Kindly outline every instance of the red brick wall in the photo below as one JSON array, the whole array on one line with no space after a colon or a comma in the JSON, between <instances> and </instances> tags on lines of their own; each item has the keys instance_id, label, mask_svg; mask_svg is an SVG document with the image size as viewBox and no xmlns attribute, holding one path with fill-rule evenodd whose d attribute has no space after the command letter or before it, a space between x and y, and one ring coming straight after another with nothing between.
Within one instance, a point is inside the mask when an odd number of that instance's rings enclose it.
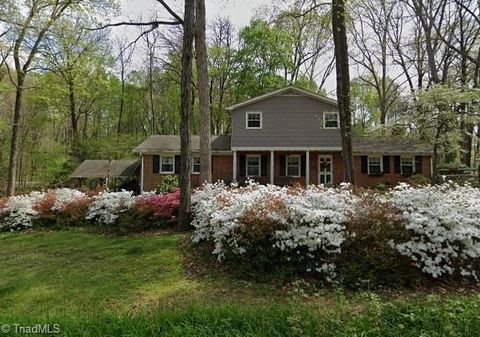
<instances>
[{"instance_id":1,"label":"red brick wall","mask_svg":"<svg viewBox=\"0 0 480 337\"><path fill-rule=\"evenodd\" d=\"M370 186L377 184L381 184L394 185L399 182L403 182L408 180L409 178L395 172L394 167L394 156L390 156L390 172L384 174L380 176L371 176L366 173L361 173L361 156L354 156L354 164L356 185L365 187ZM422 156L422 172L421 174L431 179L431 165L430 156Z\"/></svg>"},{"instance_id":2,"label":"red brick wall","mask_svg":"<svg viewBox=\"0 0 480 337\"><path fill-rule=\"evenodd\" d=\"M226 182L230 182L232 178L233 156L231 155L212 155L212 177L213 181L221 180L225 180ZM156 189L160 183L163 177L170 175L168 174L163 174L153 173L153 155L144 155L144 182L143 191L152 191ZM200 186L199 174L191 174L191 181L192 187Z\"/></svg>"}]
</instances>

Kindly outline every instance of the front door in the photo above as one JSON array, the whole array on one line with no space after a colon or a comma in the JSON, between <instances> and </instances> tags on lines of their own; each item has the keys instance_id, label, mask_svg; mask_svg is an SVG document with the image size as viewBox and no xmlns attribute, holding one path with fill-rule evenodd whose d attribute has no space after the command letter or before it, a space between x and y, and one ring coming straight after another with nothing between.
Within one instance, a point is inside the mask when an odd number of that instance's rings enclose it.
<instances>
[{"instance_id":1,"label":"front door","mask_svg":"<svg viewBox=\"0 0 480 337\"><path fill-rule=\"evenodd\" d=\"M333 164L332 155L319 155L319 162L318 164L319 170L318 169L319 174L318 179L319 184L327 185L331 185L333 182Z\"/></svg>"}]
</instances>

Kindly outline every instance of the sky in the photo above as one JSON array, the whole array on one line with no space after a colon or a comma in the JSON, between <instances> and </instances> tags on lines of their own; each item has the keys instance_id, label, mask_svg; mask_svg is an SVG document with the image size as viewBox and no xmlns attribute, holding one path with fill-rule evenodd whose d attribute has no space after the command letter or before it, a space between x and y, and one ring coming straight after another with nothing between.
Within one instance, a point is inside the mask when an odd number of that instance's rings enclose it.
<instances>
[{"instance_id":1,"label":"sky","mask_svg":"<svg viewBox=\"0 0 480 337\"><path fill-rule=\"evenodd\" d=\"M238 30L247 25L252 17L259 13L263 12L265 6L271 6L272 3L279 3L283 0L206 0L206 4L207 24L216 17L220 16L229 18ZM170 19L169 14L158 4L156 0L120 0L121 8L121 16L113 19L111 21L137 20L142 19L146 21L156 14L158 19ZM116 28L112 28L112 33L116 36L126 36L128 40L133 41L138 35L138 28L133 28L120 27ZM176 0L167 0L167 4L177 13L183 13L183 8L184 2ZM325 84L325 88L330 96L335 93L335 78L332 74Z\"/></svg>"}]
</instances>

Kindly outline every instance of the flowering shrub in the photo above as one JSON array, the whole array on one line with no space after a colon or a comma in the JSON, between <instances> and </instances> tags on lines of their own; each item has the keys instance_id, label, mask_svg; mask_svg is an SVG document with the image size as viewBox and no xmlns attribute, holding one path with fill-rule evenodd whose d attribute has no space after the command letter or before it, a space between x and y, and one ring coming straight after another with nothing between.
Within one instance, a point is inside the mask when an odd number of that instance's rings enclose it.
<instances>
[{"instance_id":1,"label":"flowering shrub","mask_svg":"<svg viewBox=\"0 0 480 337\"><path fill-rule=\"evenodd\" d=\"M391 202L403 212L403 216L406 221L405 228L413 234L408 241L392 241L391 245L397 249L400 254L407 256L424 272L435 278L445 275L451 275L458 272L463 276L471 276L477 279L477 272L474 267L480 257L480 189L471 187L448 184L415 188L405 184L401 184L390 192L387 196Z\"/></svg>"},{"instance_id":2,"label":"flowering shrub","mask_svg":"<svg viewBox=\"0 0 480 337\"><path fill-rule=\"evenodd\" d=\"M153 193L147 193L140 196L135 196L130 192L125 191L117 192L103 192L99 194L86 194L77 190L64 188L42 192L33 192L29 194L12 197L8 199L2 199L0 205L0 230L18 230L35 226L60 226L83 225L92 222L103 225L114 226L129 222L128 230L140 230L147 229L153 224L161 221L168 222L174 220L178 210L179 200L179 191L160 195ZM130 216L134 214L140 216Z\"/></svg>"},{"instance_id":3,"label":"flowering shrub","mask_svg":"<svg viewBox=\"0 0 480 337\"><path fill-rule=\"evenodd\" d=\"M309 271L315 271L328 277L334 276L334 270L343 274L341 278L351 283L363 279L383 285L394 283L404 285L417 281L419 276L413 267L418 267L422 272L435 278L455 274L461 277L470 276L476 279L480 262L480 190L474 187L453 185L414 187L403 184L386 192L354 190L345 185L338 188L309 187L305 189L281 187L248 183L246 187L226 186L222 183L205 185L195 192L192 199L195 231L192 238L195 243L204 241L212 243L212 252L219 261L238 260L252 264L267 261L271 264L294 267Z\"/></svg>"},{"instance_id":4,"label":"flowering shrub","mask_svg":"<svg viewBox=\"0 0 480 337\"><path fill-rule=\"evenodd\" d=\"M195 234L192 241L199 242L204 240L214 242L214 253L220 261L232 256L243 256L261 258L261 254L269 255L291 264L302 261L305 271L315 271L331 276L333 271L329 256L340 253L340 247L347 237L345 226L347 211L356 205L357 197L346 187L334 188L310 187L308 189L280 187L272 185L263 186L249 181L246 187L227 187L220 183L205 186L194 194L193 205Z\"/></svg>"},{"instance_id":5,"label":"flowering shrub","mask_svg":"<svg viewBox=\"0 0 480 337\"><path fill-rule=\"evenodd\" d=\"M177 190L170 193L163 194L147 193L142 195L137 198L135 206L136 212L142 215L147 219L154 220L175 220L177 213L180 201L180 192L181 191Z\"/></svg>"}]
</instances>

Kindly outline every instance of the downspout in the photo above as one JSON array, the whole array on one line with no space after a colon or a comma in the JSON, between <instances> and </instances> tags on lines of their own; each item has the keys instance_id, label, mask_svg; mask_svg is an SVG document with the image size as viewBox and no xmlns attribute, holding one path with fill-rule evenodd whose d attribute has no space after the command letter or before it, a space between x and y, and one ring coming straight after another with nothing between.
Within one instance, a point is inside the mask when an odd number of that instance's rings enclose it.
<instances>
[{"instance_id":1,"label":"downspout","mask_svg":"<svg viewBox=\"0 0 480 337\"><path fill-rule=\"evenodd\" d=\"M140 193L143 193L144 189L144 156L142 152L141 157L141 167L140 188Z\"/></svg>"}]
</instances>

